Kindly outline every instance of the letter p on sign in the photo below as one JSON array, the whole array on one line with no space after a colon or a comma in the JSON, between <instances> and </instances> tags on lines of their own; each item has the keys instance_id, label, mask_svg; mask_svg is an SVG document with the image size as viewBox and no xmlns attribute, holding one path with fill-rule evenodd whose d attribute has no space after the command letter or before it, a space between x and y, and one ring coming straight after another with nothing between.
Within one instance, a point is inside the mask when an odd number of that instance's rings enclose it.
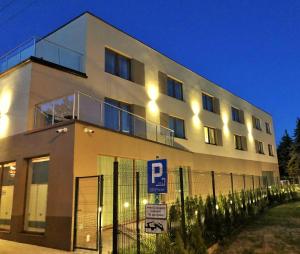
<instances>
[{"instance_id":1,"label":"letter p on sign","mask_svg":"<svg viewBox=\"0 0 300 254\"><path fill-rule=\"evenodd\" d=\"M163 167L162 163L158 162L160 163L156 162L158 163L153 163L152 166L152 184L156 183L155 182L155 178L159 178L162 177L163 173ZM156 173L157 169L159 169L158 172L157 171Z\"/></svg>"}]
</instances>

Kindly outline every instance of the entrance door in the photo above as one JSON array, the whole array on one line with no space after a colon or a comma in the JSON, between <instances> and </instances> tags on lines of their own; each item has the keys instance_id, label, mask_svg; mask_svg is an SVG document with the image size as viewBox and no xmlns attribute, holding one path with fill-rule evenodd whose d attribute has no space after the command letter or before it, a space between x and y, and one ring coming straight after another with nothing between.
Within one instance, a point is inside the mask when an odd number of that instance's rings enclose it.
<instances>
[{"instance_id":1,"label":"entrance door","mask_svg":"<svg viewBox=\"0 0 300 254\"><path fill-rule=\"evenodd\" d=\"M93 176L91 177L82 177L76 178L75 216L74 227L74 247L83 249L98 250L99 246L101 249L101 203L102 205L101 176Z\"/></svg>"}]
</instances>

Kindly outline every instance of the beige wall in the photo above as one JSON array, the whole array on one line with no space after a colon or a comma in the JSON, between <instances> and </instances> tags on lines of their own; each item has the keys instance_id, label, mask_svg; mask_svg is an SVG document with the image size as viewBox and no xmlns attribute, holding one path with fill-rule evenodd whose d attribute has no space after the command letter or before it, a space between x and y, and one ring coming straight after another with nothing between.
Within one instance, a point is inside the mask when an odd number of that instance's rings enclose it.
<instances>
[{"instance_id":1,"label":"beige wall","mask_svg":"<svg viewBox=\"0 0 300 254\"><path fill-rule=\"evenodd\" d=\"M0 232L0 238L22 242L69 250L71 249L72 234L73 200L73 187L74 137L74 125L67 125L68 132L64 134L60 134L56 133L56 128L52 128L45 130L32 133L25 133L2 139L0 145L0 162L16 161L16 171L14 191L13 206L10 232ZM24 232L25 207L26 203L26 189L28 166L28 159L38 157L49 155L50 158L48 178L47 210L46 215L46 234L38 235Z\"/></svg>"},{"instance_id":2,"label":"beige wall","mask_svg":"<svg viewBox=\"0 0 300 254\"><path fill-rule=\"evenodd\" d=\"M255 151L254 138L264 142L264 149L266 154L268 154L267 145L271 143L276 151L275 146L274 135L268 135L265 131L265 121L270 122L273 134L274 132L273 125L271 116L209 81L178 64L127 35L106 24L93 16L86 14L88 18L87 49L87 64L86 69L89 77L88 82L98 96L103 97L105 96L114 98L122 101L141 105L147 108L147 118L154 121L159 122L159 112L153 114L148 105L150 100L148 92L151 86L158 89L158 71L162 71L182 81L183 82L184 102L175 99L162 94L160 94L156 102L160 111L176 116L185 120L187 140L179 139L175 140L188 149L195 152L222 156L277 163L277 158L266 155L258 155ZM146 82L146 86L144 87L104 72L104 51L105 47L109 47L118 51L145 64ZM203 126L206 125L223 129L223 147L217 147L204 144L204 135ZM220 99L221 107L221 114L218 115L208 112L202 110L202 100L201 95L202 91L206 92ZM248 152L239 151L234 149L234 145L233 134L244 135L248 137ZM238 107L245 111L245 126L231 121L231 106ZM252 130L252 114L260 118L263 131ZM194 123L194 115L192 107L195 103L200 109L198 125ZM226 131L226 122L228 122L227 126L230 132Z\"/></svg>"},{"instance_id":3,"label":"beige wall","mask_svg":"<svg viewBox=\"0 0 300 254\"><path fill-rule=\"evenodd\" d=\"M25 131L27 129L28 113L27 111L29 102L29 95L31 80L31 64L25 64L21 66L13 69L1 75L0 76L0 138L1 138Z\"/></svg>"},{"instance_id":4,"label":"beige wall","mask_svg":"<svg viewBox=\"0 0 300 254\"><path fill-rule=\"evenodd\" d=\"M108 130L91 126L87 124L76 124L75 133L75 151L74 172L75 176L97 175L97 155L104 155L127 158L145 160L155 159L157 156L168 159L168 168L173 169L183 166L190 166L193 171L213 171L227 173L255 175L262 175L262 171L273 171L274 175L278 175L278 167L277 163L270 163L238 159L234 159L222 156L218 156L201 154L184 151L164 145L133 137ZM93 129L95 133L88 134L83 131L85 127Z\"/></svg>"}]
</instances>

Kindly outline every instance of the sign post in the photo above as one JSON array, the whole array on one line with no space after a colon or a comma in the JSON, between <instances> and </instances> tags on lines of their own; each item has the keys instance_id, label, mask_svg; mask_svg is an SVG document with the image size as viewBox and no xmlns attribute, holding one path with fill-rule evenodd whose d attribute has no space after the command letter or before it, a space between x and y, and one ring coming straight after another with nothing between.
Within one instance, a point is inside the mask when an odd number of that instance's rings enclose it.
<instances>
[{"instance_id":1,"label":"sign post","mask_svg":"<svg viewBox=\"0 0 300 254\"><path fill-rule=\"evenodd\" d=\"M145 207L145 233L158 234L163 233L167 231L167 204L160 204L160 195L163 193L167 193L168 182L167 175L167 159L158 159L154 160L148 161L147 166L147 173L148 193L155 194L155 204L147 204Z\"/></svg>"}]
</instances>

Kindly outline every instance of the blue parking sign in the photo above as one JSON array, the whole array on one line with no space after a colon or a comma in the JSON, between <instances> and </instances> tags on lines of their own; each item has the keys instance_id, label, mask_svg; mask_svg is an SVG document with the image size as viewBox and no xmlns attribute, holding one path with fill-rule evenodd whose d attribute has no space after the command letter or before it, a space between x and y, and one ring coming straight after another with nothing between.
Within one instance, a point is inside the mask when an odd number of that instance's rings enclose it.
<instances>
[{"instance_id":1,"label":"blue parking sign","mask_svg":"<svg viewBox=\"0 0 300 254\"><path fill-rule=\"evenodd\" d=\"M163 159L159 160L154 160L148 161L147 167L148 169L148 175L147 173L148 181L148 193L167 193L167 161L166 159Z\"/></svg>"}]
</instances>

